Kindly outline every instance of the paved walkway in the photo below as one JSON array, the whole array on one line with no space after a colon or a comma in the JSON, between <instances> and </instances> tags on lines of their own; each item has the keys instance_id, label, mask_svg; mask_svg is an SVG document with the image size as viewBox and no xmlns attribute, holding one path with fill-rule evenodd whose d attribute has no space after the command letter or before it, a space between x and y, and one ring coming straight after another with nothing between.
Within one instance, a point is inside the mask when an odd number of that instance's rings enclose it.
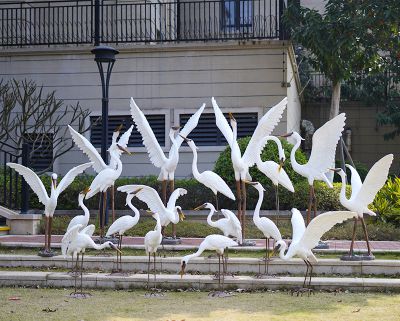
<instances>
[{"instance_id":1,"label":"paved walkway","mask_svg":"<svg viewBox=\"0 0 400 321\"><path fill-rule=\"evenodd\" d=\"M0 246L13 246L28 247L41 246L44 242L44 235L6 235L4 236L0 236ZM400 241L371 241L370 243L373 251L387 251L400 252ZM350 246L350 241L344 240L329 240L328 242L330 251L347 251ZM176 249L186 249L196 247L200 244L203 239L201 238L182 238L182 245L170 246ZM144 237L123 237L123 245L127 247L140 248L143 246L144 241ZM366 251L366 243L363 241L356 241L354 246L355 250ZM251 247L253 249L257 249L265 247L265 240L257 238L255 247ZM52 242L56 247L61 242L62 236L60 235L52 235ZM251 248L246 246L246 249Z\"/></svg>"}]
</instances>

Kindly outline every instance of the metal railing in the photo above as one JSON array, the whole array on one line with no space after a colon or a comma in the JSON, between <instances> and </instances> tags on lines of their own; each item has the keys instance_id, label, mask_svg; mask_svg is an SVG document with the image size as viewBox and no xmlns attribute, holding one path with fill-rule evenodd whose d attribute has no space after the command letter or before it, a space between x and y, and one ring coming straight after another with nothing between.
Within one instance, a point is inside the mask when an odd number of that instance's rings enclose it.
<instances>
[{"instance_id":1,"label":"metal railing","mask_svg":"<svg viewBox=\"0 0 400 321\"><path fill-rule=\"evenodd\" d=\"M141 1L120 3L105 0L101 2L93 0L79 0L67 1L45 1L0 3L0 46L6 47L19 46L80 44L103 43L163 42L182 41L196 41L240 39L285 39L287 35L281 20L285 4L285 0L180 0L161 2Z\"/></svg>"},{"instance_id":2,"label":"metal railing","mask_svg":"<svg viewBox=\"0 0 400 321\"><path fill-rule=\"evenodd\" d=\"M23 213L27 213L29 206L29 188L22 176L6 165L9 162L19 163L25 166L28 166L29 152L29 145L26 143L22 144L22 148L16 148L4 142L0 142L0 168L2 167L0 174L0 186L1 190L0 195L0 205L12 209L20 210Z\"/></svg>"}]
</instances>

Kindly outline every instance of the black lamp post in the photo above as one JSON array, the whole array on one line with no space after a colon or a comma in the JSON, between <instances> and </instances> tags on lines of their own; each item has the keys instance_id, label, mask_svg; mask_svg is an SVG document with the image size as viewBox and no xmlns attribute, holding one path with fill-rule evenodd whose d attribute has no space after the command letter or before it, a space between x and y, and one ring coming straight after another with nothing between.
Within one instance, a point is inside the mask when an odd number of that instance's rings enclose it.
<instances>
[{"instance_id":1,"label":"black lamp post","mask_svg":"<svg viewBox=\"0 0 400 321\"><path fill-rule=\"evenodd\" d=\"M107 152L108 138L108 114L109 92L109 85L111 74L115 61L115 55L119 53L119 51L111 47L101 45L97 46L91 51L95 56L94 60L96 61L99 71L101 80L102 88L102 119L101 152L101 156L107 165L108 162ZM101 237L105 236L104 235L104 229L105 223L104 218L100 214L100 219ZM103 213L103 201L101 198L100 207L100 213Z\"/></svg>"}]
</instances>

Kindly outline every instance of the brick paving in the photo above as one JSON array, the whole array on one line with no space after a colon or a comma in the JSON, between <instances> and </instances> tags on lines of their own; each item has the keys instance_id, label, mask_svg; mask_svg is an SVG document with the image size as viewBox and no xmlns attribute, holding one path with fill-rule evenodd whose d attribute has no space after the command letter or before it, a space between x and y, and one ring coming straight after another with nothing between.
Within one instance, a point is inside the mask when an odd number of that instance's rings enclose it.
<instances>
[{"instance_id":1,"label":"brick paving","mask_svg":"<svg viewBox=\"0 0 400 321\"><path fill-rule=\"evenodd\" d=\"M6 235L4 236L0 236L0 245L4 246L14 244L16 244L22 247L44 242L44 235ZM372 250L389 251L400 251L400 241L370 241ZM327 241L330 250L345 251L349 249L350 245L350 241L346 240L329 240ZM143 237L123 237L123 244L128 246L143 245L144 239ZM203 239L201 238L182 238L181 246L198 246ZM366 243L363 241L356 241L354 246L355 250L366 250ZM52 243L56 244L61 242L62 235L52 235ZM261 239L256 239L256 247L265 247L265 240Z\"/></svg>"}]
</instances>

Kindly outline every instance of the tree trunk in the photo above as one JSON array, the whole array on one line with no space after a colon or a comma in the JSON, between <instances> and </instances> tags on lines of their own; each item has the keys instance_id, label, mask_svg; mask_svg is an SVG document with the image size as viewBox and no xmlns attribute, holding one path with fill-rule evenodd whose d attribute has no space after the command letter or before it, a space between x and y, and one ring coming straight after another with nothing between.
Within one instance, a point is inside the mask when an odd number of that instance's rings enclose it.
<instances>
[{"instance_id":1,"label":"tree trunk","mask_svg":"<svg viewBox=\"0 0 400 321\"><path fill-rule=\"evenodd\" d=\"M332 92L331 103L329 119L331 119L338 115L339 113L339 109L341 90L341 85L340 80L339 82L333 83L332 86Z\"/></svg>"}]
</instances>

